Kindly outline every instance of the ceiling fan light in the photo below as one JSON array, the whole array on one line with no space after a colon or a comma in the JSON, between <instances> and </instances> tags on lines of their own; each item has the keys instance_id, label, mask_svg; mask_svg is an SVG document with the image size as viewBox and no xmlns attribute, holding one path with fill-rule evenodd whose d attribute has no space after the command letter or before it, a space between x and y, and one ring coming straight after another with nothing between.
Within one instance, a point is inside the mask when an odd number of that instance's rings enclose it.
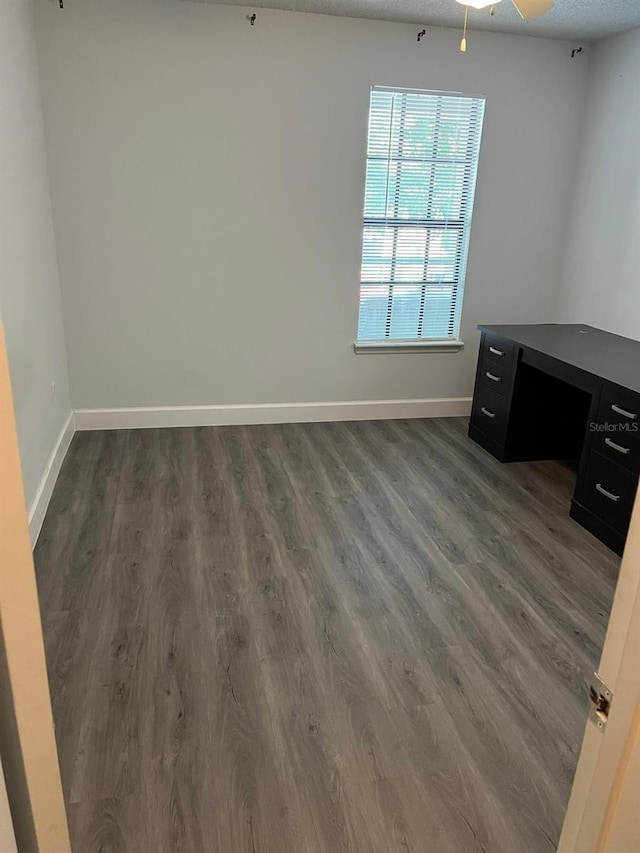
<instances>
[{"instance_id":1,"label":"ceiling fan light","mask_svg":"<svg viewBox=\"0 0 640 853\"><path fill-rule=\"evenodd\" d=\"M481 9L486 8L493 5L497 5L502 0L458 0L456 1L462 5L472 7L476 9Z\"/></svg>"},{"instance_id":2,"label":"ceiling fan light","mask_svg":"<svg viewBox=\"0 0 640 853\"><path fill-rule=\"evenodd\" d=\"M513 0L514 5L523 19L529 19L541 16L550 10L554 5L553 0Z\"/></svg>"}]
</instances>

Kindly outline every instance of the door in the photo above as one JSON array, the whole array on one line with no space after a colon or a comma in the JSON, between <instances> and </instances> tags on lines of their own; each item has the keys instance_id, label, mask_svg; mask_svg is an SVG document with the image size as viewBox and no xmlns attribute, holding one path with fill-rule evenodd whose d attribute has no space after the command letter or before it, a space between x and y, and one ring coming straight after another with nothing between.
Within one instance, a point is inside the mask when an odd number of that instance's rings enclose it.
<instances>
[{"instance_id":1,"label":"door","mask_svg":"<svg viewBox=\"0 0 640 853\"><path fill-rule=\"evenodd\" d=\"M598 673L601 679L610 690L613 698L604 729L589 720L587 724L579 761L559 846L558 853L636 853L640 848L640 500L637 496Z\"/></svg>"},{"instance_id":2,"label":"door","mask_svg":"<svg viewBox=\"0 0 640 853\"><path fill-rule=\"evenodd\" d=\"M5 853L17 853L17 848L9 806L1 763L0 764L0 849Z\"/></svg>"}]
</instances>

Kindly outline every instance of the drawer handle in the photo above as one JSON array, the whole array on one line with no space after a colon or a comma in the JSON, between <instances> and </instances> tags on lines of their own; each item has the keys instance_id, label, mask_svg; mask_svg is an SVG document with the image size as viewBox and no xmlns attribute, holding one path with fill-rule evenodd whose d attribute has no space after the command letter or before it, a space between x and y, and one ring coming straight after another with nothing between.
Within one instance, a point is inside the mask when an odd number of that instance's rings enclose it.
<instances>
[{"instance_id":1,"label":"drawer handle","mask_svg":"<svg viewBox=\"0 0 640 853\"><path fill-rule=\"evenodd\" d=\"M611 409L615 412L631 420L636 420L638 416L634 413L628 411L620 407L615 404L611 404Z\"/></svg>"},{"instance_id":2,"label":"drawer handle","mask_svg":"<svg viewBox=\"0 0 640 853\"><path fill-rule=\"evenodd\" d=\"M488 378L492 381L499 383L502 379L500 377L495 375L492 373L487 371L485 374L487 378Z\"/></svg>"},{"instance_id":3,"label":"drawer handle","mask_svg":"<svg viewBox=\"0 0 640 853\"><path fill-rule=\"evenodd\" d=\"M488 417L492 419L496 418L496 413L492 412L484 407L481 407L481 412Z\"/></svg>"},{"instance_id":4,"label":"drawer handle","mask_svg":"<svg viewBox=\"0 0 640 853\"><path fill-rule=\"evenodd\" d=\"M614 502L618 502L621 500L620 496L612 493L607 490L598 482L595 487L597 491L609 499Z\"/></svg>"},{"instance_id":5,"label":"drawer handle","mask_svg":"<svg viewBox=\"0 0 640 853\"><path fill-rule=\"evenodd\" d=\"M493 354L499 356L504 356L505 352L491 346L489 346L489 351Z\"/></svg>"},{"instance_id":6,"label":"drawer handle","mask_svg":"<svg viewBox=\"0 0 640 853\"><path fill-rule=\"evenodd\" d=\"M604 441L604 443L613 449L627 456L631 452L630 448L622 446L616 443L607 437Z\"/></svg>"}]
</instances>

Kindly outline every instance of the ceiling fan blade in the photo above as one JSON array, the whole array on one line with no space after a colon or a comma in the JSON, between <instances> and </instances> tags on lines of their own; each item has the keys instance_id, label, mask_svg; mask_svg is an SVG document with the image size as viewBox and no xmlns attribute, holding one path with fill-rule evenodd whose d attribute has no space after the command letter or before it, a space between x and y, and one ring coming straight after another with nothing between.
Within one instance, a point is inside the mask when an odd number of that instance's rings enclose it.
<instances>
[{"instance_id":1,"label":"ceiling fan blade","mask_svg":"<svg viewBox=\"0 0 640 853\"><path fill-rule=\"evenodd\" d=\"M541 16L555 6L553 0L511 0L523 19L535 18Z\"/></svg>"}]
</instances>

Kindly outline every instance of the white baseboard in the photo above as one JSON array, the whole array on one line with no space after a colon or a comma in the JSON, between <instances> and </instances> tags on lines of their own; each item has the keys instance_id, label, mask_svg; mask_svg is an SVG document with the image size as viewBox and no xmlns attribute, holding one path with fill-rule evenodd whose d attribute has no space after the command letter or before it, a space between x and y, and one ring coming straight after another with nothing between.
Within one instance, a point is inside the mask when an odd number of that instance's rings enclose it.
<instances>
[{"instance_id":1,"label":"white baseboard","mask_svg":"<svg viewBox=\"0 0 640 853\"><path fill-rule=\"evenodd\" d=\"M122 429L317 422L469 416L471 408L471 398L443 398L439 399L421 399L331 402L326 403L263 404L101 409L82 409L71 412L55 443L38 488L29 508L29 527L32 546L36 544L59 472L76 430Z\"/></svg>"},{"instance_id":2,"label":"white baseboard","mask_svg":"<svg viewBox=\"0 0 640 853\"><path fill-rule=\"evenodd\" d=\"M471 398L445 398L435 399L384 400L285 404L257 404L106 409L79 409L75 411L76 429L83 430L122 429L286 423L445 417L468 416L471 409Z\"/></svg>"},{"instance_id":3,"label":"white baseboard","mask_svg":"<svg viewBox=\"0 0 640 853\"><path fill-rule=\"evenodd\" d=\"M56 441L48 461L40 483L29 508L29 528L32 547L36 544L58 475L76 429L74 413L71 412Z\"/></svg>"}]
</instances>

